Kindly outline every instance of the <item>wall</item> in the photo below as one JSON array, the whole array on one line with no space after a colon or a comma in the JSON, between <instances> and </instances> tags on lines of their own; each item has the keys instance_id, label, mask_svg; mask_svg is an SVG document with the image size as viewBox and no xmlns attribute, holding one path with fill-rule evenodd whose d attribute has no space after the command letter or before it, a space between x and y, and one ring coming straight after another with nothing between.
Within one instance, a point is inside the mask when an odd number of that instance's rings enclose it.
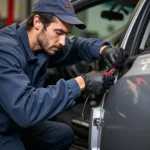
<instances>
[{"instance_id":1,"label":"wall","mask_svg":"<svg viewBox=\"0 0 150 150\"><path fill-rule=\"evenodd\" d=\"M26 5L26 0L14 0L14 20L22 20L26 18L26 10L27 12ZM8 1L6 0L0 0L1 1L0 4L0 17L3 18L7 18L8 12L7 11ZM33 1L35 0L31 0Z\"/></svg>"}]
</instances>

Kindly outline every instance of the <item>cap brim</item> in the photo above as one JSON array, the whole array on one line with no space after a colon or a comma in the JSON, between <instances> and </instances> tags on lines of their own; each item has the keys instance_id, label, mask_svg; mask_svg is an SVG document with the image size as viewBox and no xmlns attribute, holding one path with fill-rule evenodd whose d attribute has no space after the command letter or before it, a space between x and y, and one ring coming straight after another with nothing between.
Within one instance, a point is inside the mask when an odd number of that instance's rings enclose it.
<instances>
[{"instance_id":1,"label":"cap brim","mask_svg":"<svg viewBox=\"0 0 150 150\"><path fill-rule=\"evenodd\" d=\"M86 25L81 21L77 18L72 16L63 15L57 14L55 14L59 19L69 24L75 25L77 28L81 29L85 29L86 27Z\"/></svg>"}]
</instances>

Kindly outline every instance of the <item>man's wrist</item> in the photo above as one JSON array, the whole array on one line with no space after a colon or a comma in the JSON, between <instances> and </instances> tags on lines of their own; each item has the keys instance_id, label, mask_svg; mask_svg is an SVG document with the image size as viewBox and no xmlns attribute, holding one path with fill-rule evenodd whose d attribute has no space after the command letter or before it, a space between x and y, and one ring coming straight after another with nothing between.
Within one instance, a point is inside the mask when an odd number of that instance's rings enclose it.
<instances>
[{"instance_id":1,"label":"man's wrist","mask_svg":"<svg viewBox=\"0 0 150 150\"><path fill-rule=\"evenodd\" d=\"M101 54L103 50L107 47L109 46L104 45L100 48L99 53Z\"/></svg>"},{"instance_id":2,"label":"man's wrist","mask_svg":"<svg viewBox=\"0 0 150 150\"><path fill-rule=\"evenodd\" d=\"M79 76L74 79L77 81L77 82L81 91L83 91L84 90L86 85L85 82L85 81L82 76Z\"/></svg>"}]
</instances>

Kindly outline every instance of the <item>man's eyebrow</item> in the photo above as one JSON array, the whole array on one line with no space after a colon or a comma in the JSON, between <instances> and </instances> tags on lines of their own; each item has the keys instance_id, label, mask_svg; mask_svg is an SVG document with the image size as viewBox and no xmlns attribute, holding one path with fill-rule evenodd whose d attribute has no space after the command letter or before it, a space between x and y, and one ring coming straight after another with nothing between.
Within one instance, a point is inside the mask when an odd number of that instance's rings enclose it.
<instances>
[{"instance_id":1,"label":"man's eyebrow","mask_svg":"<svg viewBox=\"0 0 150 150\"><path fill-rule=\"evenodd\" d=\"M56 31L60 31L66 34L67 35L71 33L72 32L67 32L61 29L55 29Z\"/></svg>"}]
</instances>

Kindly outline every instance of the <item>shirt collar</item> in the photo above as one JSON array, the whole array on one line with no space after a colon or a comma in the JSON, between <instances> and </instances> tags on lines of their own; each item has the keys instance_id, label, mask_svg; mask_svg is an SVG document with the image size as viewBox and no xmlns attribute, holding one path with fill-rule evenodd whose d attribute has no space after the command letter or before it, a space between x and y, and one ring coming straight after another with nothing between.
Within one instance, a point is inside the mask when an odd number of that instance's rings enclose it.
<instances>
[{"instance_id":1,"label":"shirt collar","mask_svg":"<svg viewBox=\"0 0 150 150\"><path fill-rule=\"evenodd\" d=\"M31 60L37 60L37 58L34 53L33 53L31 48L30 47L28 38L27 31L24 25L20 25L19 31L19 35L22 43L28 55L28 59Z\"/></svg>"},{"instance_id":2,"label":"shirt collar","mask_svg":"<svg viewBox=\"0 0 150 150\"><path fill-rule=\"evenodd\" d=\"M22 43L25 48L26 51L28 55L28 61L35 61L39 59L41 63L42 62L45 62L48 58L49 55L45 52L42 50L37 52L36 55L35 55L30 47L28 38L27 31L25 25L20 25L19 31L19 35Z\"/></svg>"}]
</instances>

